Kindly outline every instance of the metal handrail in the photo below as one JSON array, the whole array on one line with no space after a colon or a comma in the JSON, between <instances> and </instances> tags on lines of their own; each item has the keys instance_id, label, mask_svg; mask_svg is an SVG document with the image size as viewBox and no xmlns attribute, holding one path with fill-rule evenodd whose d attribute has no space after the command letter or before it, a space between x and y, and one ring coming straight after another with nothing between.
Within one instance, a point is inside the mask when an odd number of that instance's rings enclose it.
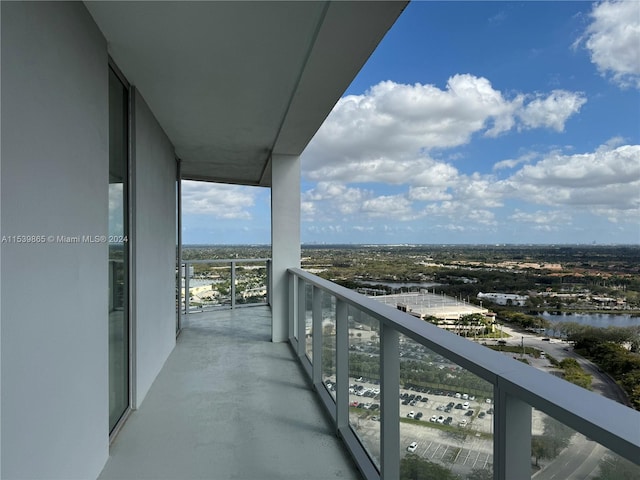
<instances>
[{"instance_id":1,"label":"metal handrail","mask_svg":"<svg viewBox=\"0 0 640 480\"><path fill-rule=\"evenodd\" d=\"M519 452L520 466L507 458L507 452L513 453L514 445L530 445L530 408L528 424L514 421L512 411L526 412L526 407L532 407L544 412L616 453L636 463L640 458L640 413L632 409L515 360L379 302L298 268L291 268L287 270L294 280L299 280L333 296L337 301L353 307L378 320L381 326L381 353L397 350L397 335L402 334L457 364L493 385L495 403L494 478L509 480L523 475L530 470L530 452ZM388 454L387 463L394 465L398 463L399 444L383 448L381 478L385 478L384 457ZM384 372L390 368L381 362L381 391L385 390ZM313 358L315 364L322 352L314 349ZM348 400L348 393L346 399L336 398L336 407ZM301 295L300 288L292 287L293 296ZM390 385L390 390L397 392L400 385ZM300 341L294 337L300 357ZM294 315L299 314L299 308L294 308ZM382 437L385 431L383 414ZM384 447L386 439L381 437L381 443ZM348 319L336 318L337 323ZM318 384L318 378L313 378L314 384ZM313 315L314 329L317 318ZM393 334L382 334L385 330ZM296 298L298 304L303 300Z\"/></svg>"},{"instance_id":2,"label":"metal handrail","mask_svg":"<svg viewBox=\"0 0 640 480\"><path fill-rule=\"evenodd\" d=\"M195 264L215 264L228 265L231 270L231 282L230 289L231 304L229 307L219 306L222 308L236 308L236 287L235 283L236 273L236 267L238 263L264 263L266 270L266 303L260 303L242 305L245 307L268 305L271 303L271 258L247 258L235 259L210 259L188 260L182 260L179 274L180 282L184 281L184 290L185 294L183 299L181 288L179 294L180 298L179 301L181 306L184 299L185 308L183 314L190 315L190 299L188 293L190 291L189 280L189 266ZM184 267L184 274L181 272Z\"/></svg>"}]
</instances>

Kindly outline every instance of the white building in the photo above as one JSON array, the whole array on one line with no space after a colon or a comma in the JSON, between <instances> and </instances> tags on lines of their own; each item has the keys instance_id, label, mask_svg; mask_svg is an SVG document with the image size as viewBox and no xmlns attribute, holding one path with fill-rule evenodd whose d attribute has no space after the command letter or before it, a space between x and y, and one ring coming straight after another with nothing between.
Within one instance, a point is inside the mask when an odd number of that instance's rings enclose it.
<instances>
[{"instance_id":1,"label":"white building","mask_svg":"<svg viewBox=\"0 0 640 480\"><path fill-rule=\"evenodd\" d=\"M509 294L501 293L487 293L479 292L476 297L483 300L487 300L493 303L500 305L505 305L510 304L516 306L524 306L530 297L526 295Z\"/></svg>"},{"instance_id":2,"label":"white building","mask_svg":"<svg viewBox=\"0 0 640 480\"><path fill-rule=\"evenodd\" d=\"M398 309L418 318L425 319L432 317L438 319L438 327L460 334L479 333L484 332L487 325L492 331L495 323L495 314L487 309L443 295L438 295L422 291L388 295L379 295L370 297L387 305L394 306ZM486 318L486 322L466 324L460 320L467 315L479 314Z\"/></svg>"}]
</instances>

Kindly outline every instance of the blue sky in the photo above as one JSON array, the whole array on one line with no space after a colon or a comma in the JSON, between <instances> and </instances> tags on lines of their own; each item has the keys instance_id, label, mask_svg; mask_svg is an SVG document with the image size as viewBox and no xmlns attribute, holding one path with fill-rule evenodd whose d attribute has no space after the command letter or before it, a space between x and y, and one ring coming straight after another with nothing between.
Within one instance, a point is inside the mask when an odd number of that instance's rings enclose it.
<instances>
[{"instance_id":1,"label":"blue sky","mask_svg":"<svg viewBox=\"0 0 640 480\"><path fill-rule=\"evenodd\" d=\"M409 5L350 86L302 155L302 243L468 243L594 243L605 244L640 243L640 1L621 2L414 2ZM270 243L269 189L185 182L183 200L183 243Z\"/></svg>"}]
</instances>

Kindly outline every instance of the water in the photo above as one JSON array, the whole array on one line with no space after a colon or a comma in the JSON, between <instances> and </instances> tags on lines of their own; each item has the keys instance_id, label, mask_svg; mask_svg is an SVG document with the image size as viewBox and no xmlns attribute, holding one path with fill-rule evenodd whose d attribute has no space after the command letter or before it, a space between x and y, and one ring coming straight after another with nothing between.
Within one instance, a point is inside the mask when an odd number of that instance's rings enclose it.
<instances>
[{"instance_id":1,"label":"water","mask_svg":"<svg viewBox=\"0 0 640 480\"><path fill-rule=\"evenodd\" d=\"M440 285L439 283L429 283L407 282L396 282L374 281L363 281L359 280L358 283L366 285L374 286L379 285L387 286L395 289L404 288L425 288L425 289Z\"/></svg>"},{"instance_id":2,"label":"water","mask_svg":"<svg viewBox=\"0 0 640 480\"><path fill-rule=\"evenodd\" d=\"M567 314L565 313L557 315L544 312L538 315L553 323L559 323L574 322L579 324L597 327L603 327L614 326L619 327L640 326L640 317L627 314Z\"/></svg>"}]
</instances>

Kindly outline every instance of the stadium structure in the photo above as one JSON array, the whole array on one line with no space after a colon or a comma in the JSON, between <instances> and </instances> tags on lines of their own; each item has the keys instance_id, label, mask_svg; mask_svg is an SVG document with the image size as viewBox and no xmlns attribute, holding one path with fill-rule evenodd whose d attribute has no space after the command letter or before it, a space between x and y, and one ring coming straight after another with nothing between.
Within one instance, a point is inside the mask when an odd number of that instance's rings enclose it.
<instances>
[{"instance_id":1,"label":"stadium structure","mask_svg":"<svg viewBox=\"0 0 640 480\"><path fill-rule=\"evenodd\" d=\"M484 333L485 328L489 328L492 333L495 329L496 314L481 306L479 307L468 302L441 294L430 293L425 290L421 291L387 295L378 295L369 297L408 313L413 316L433 323L444 329L467 336L473 334ZM480 314L482 317L469 318L468 315ZM485 319L481 322L479 318Z\"/></svg>"}]
</instances>

